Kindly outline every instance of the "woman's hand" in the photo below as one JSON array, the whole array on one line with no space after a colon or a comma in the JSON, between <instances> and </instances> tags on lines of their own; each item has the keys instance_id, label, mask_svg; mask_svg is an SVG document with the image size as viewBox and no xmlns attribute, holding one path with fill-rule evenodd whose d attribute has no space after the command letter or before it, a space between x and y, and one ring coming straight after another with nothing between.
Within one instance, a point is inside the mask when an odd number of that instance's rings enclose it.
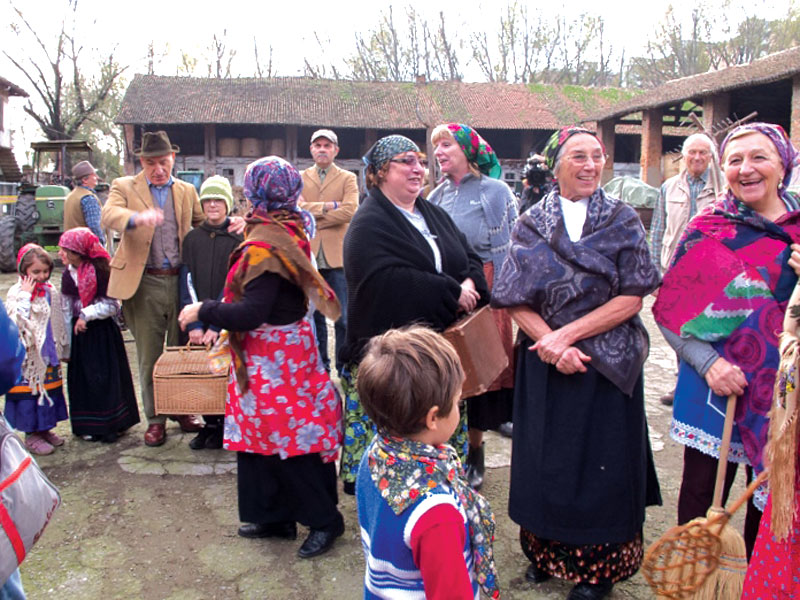
<instances>
[{"instance_id":1,"label":"woman's hand","mask_svg":"<svg viewBox=\"0 0 800 600\"><path fill-rule=\"evenodd\" d=\"M195 303L186 305L180 313L178 318L180 327L184 332L189 324L199 320L199 311L202 304L200 301Z\"/></svg>"},{"instance_id":2,"label":"woman's hand","mask_svg":"<svg viewBox=\"0 0 800 600\"><path fill-rule=\"evenodd\" d=\"M790 245L792 251L788 263L791 268L792 267L796 274L800 277L800 244L794 243Z\"/></svg>"},{"instance_id":3,"label":"woman's hand","mask_svg":"<svg viewBox=\"0 0 800 600\"><path fill-rule=\"evenodd\" d=\"M563 328L550 332L541 337L529 350L537 351L539 358L546 363L556 365L563 354L575 342L566 333Z\"/></svg>"},{"instance_id":4,"label":"woman's hand","mask_svg":"<svg viewBox=\"0 0 800 600\"><path fill-rule=\"evenodd\" d=\"M74 328L74 333L77 335L87 330L87 323L84 319L79 317L75 323Z\"/></svg>"},{"instance_id":5,"label":"woman's hand","mask_svg":"<svg viewBox=\"0 0 800 600\"><path fill-rule=\"evenodd\" d=\"M243 234L246 227L246 222L244 218L239 216L231 216L229 219L230 221L228 229L227 228L228 232L236 234Z\"/></svg>"},{"instance_id":6,"label":"woman's hand","mask_svg":"<svg viewBox=\"0 0 800 600\"><path fill-rule=\"evenodd\" d=\"M555 365L558 371L564 374L569 375L579 372L583 373L587 371L584 363L590 362L591 358L576 347L570 345L562 354Z\"/></svg>"},{"instance_id":7,"label":"woman's hand","mask_svg":"<svg viewBox=\"0 0 800 600\"><path fill-rule=\"evenodd\" d=\"M31 294L37 281L31 276L26 275L21 277L21 281L20 288L24 291Z\"/></svg>"},{"instance_id":8,"label":"woman's hand","mask_svg":"<svg viewBox=\"0 0 800 600\"><path fill-rule=\"evenodd\" d=\"M203 345L203 332L201 328L197 328L189 331L189 343L196 345Z\"/></svg>"},{"instance_id":9,"label":"woman's hand","mask_svg":"<svg viewBox=\"0 0 800 600\"><path fill-rule=\"evenodd\" d=\"M744 393L744 389L747 385L747 381L742 371L738 366L734 365L720 356L711 366L705 374L705 379L709 387L713 393L719 396L726 397L732 394L739 396Z\"/></svg>"},{"instance_id":10,"label":"woman's hand","mask_svg":"<svg viewBox=\"0 0 800 600\"><path fill-rule=\"evenodd\" d=\"M207 346L212 345L216 342L219 336L219 332L209 329L204 333L202 340L202 344Z\"/></svg>"},{"instance_id":11,"label":"woman's hand","mask_svg":"<svg viewBox=\"0 0 800 600\"><path fill-rule=\"evenodd\" d=\"M461 293L458 302L459 309L464 312L468 313L475 309L480 296L475 287L475 285L471 278L466 278L461 284Z\"/></svg>"}]
</instances>

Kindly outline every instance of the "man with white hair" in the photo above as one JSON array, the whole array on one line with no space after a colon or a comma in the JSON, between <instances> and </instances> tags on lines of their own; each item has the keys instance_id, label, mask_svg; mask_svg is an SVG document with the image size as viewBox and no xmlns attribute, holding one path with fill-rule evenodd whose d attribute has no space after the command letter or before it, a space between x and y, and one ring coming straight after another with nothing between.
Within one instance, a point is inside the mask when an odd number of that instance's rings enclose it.
<instances>
[{"instance_id":1,"label":"man with white hair","mask_svg":"<svg viewBox=\"0 0 800 600\"><path fill-rule=\"evenodd\" d=\"M663 273L669 266L680 239L688 223L697 212L713 202L721 191L722 174L719 168L718 152L714 141L705 133L695 133L686 138L682 147L683 165L679 173L664 182L654 209L650 231L651 254L655 263ZM673 405L674 390L660 399L663 405Z\"/></svg>"}]
</instances>

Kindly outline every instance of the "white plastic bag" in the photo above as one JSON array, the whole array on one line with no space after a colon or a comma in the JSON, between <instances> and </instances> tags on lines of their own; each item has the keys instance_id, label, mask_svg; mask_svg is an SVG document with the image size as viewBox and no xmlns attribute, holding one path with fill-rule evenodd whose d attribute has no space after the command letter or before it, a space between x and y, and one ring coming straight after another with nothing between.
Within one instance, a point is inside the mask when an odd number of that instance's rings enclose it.
<instances>
[{"instance_id":1,"label":"white plastic bag","mask_svg":"<svg viewBox=\"0 0 800 600\"><path fill-rule=\"evenodd\" d=\"M0 415L0 582L5 581L18 567L30 549L38 540L55 511L61 505L61 498L57 488L52 484L26 449L23 443L7 424L4 418Z\"/></svg>"}]
</instances>

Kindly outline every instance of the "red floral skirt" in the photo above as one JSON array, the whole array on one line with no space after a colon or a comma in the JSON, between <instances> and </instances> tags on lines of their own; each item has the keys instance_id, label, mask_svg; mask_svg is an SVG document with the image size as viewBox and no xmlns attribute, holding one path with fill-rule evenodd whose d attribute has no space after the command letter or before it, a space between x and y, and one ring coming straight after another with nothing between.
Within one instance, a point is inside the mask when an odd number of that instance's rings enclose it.
<instances>
[{"instance_id":1,"label":"red floral skirt","mask_svg":"<svg viewBox=\"0 0 800 600\"><path fill-rule=\"evenodd\" d=\"M339 396L320 360L314 336L309 321L304 319L290 325L274 326L265 324L246 334L243 344L249 383L248 391L242 394L232 370L229 378L224 431L224 447L229 450L279 456L283 459L306 454L320 453L324 462L336 460L342 439L342 408Z\"/></svg>"}]
</instances>

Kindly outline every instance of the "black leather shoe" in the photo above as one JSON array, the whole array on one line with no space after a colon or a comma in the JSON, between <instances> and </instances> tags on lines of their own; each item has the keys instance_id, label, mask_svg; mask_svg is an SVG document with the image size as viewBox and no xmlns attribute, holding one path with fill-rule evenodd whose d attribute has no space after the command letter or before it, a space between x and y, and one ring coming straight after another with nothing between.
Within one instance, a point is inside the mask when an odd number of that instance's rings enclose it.
<instances>
[{"instance_id":1,"label":"black leather shoe","mask_svg":"<svg viewBox=\"0 0 800 600\"><path fill-rule=\"evenodd\" d=\"M594 584L583 582L576 584L567 596L567 600L601 600L607 596L611 591L613 587L613 583L606 581L600 583Z\"/></svg>"},{"instance_id":2,"label":"black leather shoe","mask_svg":"<svg viewBox=\"0 0 800 600\"><path fill-rule=\"evenodd\" d=\"M549 580L552 576L547 572L539 568L535 565L531 564L526 571L525 576L526 581L537 584L542 583Z\"/></svg>"},{"instance_id":3,"label":"black leather shoe","mask_svg":"<svg viewBox=\"0 0 800 600\"><path fill-rule=\"evenodd\" d=\"M278 523L259 524L253 523L248 523L241 526L238 530L238 535L242 537L254 539L255 538L277 538L291 540L296 539L297 535L296 522L280 522Z\"/></svg>"},{"instance_id":4,"label":"black leather shoe","mask_svg":"<svg viewBox=\"0 0 800 600\"><path fill-rule=\"evenodd\" d=\"M223 446L223 440L224 434L223 429L220 425L219 427L210 428L210 432L208 436L205 441L205 449L221 449Z\"/></svg>"},{"instance_id":5,"label":"black leather shoe","mask_svg":"<svg viewBox=\"0 0 800 600\"><path fill-rule=\"evenodd\" d=\"M204 427L188 444L190 449L194 450L198 450L205 449L207 440L210 434L210 430Z\"/></svg>"},{"instance_id":6,"label":"black leather shoe","mask_svg":"<svg viewBox=\"0 0 800 600\"><path fill-rule=\"evenodd\" d=\"M298 551L297 555L301 558L309 558L321 555L331 549L336 539L344 533L344 522L342 521L340 527L331 532L313 529L310 530L309 534Z\"/></svg>"}]
</instances>

